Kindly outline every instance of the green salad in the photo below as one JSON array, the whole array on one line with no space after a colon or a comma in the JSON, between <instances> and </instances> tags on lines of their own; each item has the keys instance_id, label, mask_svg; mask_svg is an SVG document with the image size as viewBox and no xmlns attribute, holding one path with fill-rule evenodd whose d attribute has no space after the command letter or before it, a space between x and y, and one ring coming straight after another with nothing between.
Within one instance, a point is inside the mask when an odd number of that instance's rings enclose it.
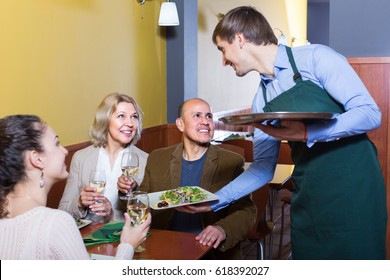
<instances>
[{"instance_id":1,"label":"green salad","mask_svg":"<svg viewBox=\"0 0 390 280\"><path fill-rule=\"evenodd\" d=\"M198 187L192 186L183 186L175 189L169 190L163 193L159 198L159 199L175 205L187 203L199 202L203 200L207 197L207 194Z\"/></svg>"}]
</instances>

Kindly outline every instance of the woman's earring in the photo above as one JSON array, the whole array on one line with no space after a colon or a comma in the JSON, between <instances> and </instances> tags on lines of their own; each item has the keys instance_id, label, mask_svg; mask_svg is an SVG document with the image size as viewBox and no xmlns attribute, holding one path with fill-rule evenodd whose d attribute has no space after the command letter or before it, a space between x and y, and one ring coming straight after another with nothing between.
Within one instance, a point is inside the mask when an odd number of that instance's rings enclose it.
<instances>
[{"instance_id":1,"label":"woman's earring","mask_svg":"<svg viewBox=\"0 0 390 280\"><path fill-rule=\"evenodd\" d=\"M45 184L44 174L42 170L40 181L40 187L43 188Z\"/></svg>"}]
</instances>

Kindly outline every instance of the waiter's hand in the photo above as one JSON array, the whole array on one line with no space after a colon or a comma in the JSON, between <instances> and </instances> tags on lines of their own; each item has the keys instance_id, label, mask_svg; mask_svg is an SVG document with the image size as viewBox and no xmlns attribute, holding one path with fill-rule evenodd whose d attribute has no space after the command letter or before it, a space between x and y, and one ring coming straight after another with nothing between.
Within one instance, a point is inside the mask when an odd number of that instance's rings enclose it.
<instances>
[{"instance_id":1,"label":"waiter's hand","mask_svg":"<svg viewBox=\"0 0 390 280\"><path fill-rule=\"evenodd\" d=\"M272 136L276 139L282 141L280 140L297 141L301 141L305 142L307 139L307 134L306 125L300 121L296 121L282 120L280 122L280 126L276 127L268 123L266 125L259 123L253 123L253 126Z\"/></svg>"},{"instance_id":2,"label":"waiter's hand","mask_svg":"<svg viewBox=\"0 0 390 280\"><path fill-rule=\"evenodd\" d=\"M177 207L176 210L187 213L191 214L204 212L208 212L212 210L209 203L198 203L200 204L181 206L182 207Z\"/></svg>"}]
</instances>

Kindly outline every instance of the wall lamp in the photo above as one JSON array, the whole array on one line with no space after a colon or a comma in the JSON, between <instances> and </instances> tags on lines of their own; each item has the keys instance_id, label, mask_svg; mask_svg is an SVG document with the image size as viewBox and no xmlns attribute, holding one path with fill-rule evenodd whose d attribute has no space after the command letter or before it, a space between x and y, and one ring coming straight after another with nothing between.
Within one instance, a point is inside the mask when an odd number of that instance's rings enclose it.
<instances>
[{"instance_id":1,"label":"wall lamp","mask_svg":"<svg viewBox=\"0 0 390 280\"><path fill-rule=\"evenodd\" d=\"M175 26L179 25L179 19L176 4L168 0L167 2L162 2L159 16L159 20L158 22L159 26ZM136 0L138 4L142 5L144 4L146 0Z\"/></svg>"},{"instance_id":2,"label":"wall lamp","mask_svg":"<svg viewBox=\"0 0 390 280\"><path fill-rule=\"evenodd\" d=\"M161 3L161 6L159 18L159 23L158 21L159 26L175 26L179 25L179 19L176 4L173 2L169 2L169 0L166 2Z\"/></svg>"}]
</instances>

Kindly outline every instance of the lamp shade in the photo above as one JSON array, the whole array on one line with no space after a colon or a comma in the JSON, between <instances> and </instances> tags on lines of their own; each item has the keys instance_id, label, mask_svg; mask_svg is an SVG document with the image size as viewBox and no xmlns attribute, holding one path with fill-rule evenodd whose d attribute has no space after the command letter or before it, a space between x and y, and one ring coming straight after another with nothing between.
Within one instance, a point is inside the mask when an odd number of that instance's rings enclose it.
<instances>
[{"instance_id":1,"label":"lamp shade","mask_svg":"<svg viewBox=\"0 0 390 280\"><path fill-rule=\"evenodd\" d=\"M176 6L176 4L172 2L163 2L161 5L160 13L159 18L159 25L162 26L175 26L179 25L179 21L178 14Z\"/></svg>"}]
</instances>

